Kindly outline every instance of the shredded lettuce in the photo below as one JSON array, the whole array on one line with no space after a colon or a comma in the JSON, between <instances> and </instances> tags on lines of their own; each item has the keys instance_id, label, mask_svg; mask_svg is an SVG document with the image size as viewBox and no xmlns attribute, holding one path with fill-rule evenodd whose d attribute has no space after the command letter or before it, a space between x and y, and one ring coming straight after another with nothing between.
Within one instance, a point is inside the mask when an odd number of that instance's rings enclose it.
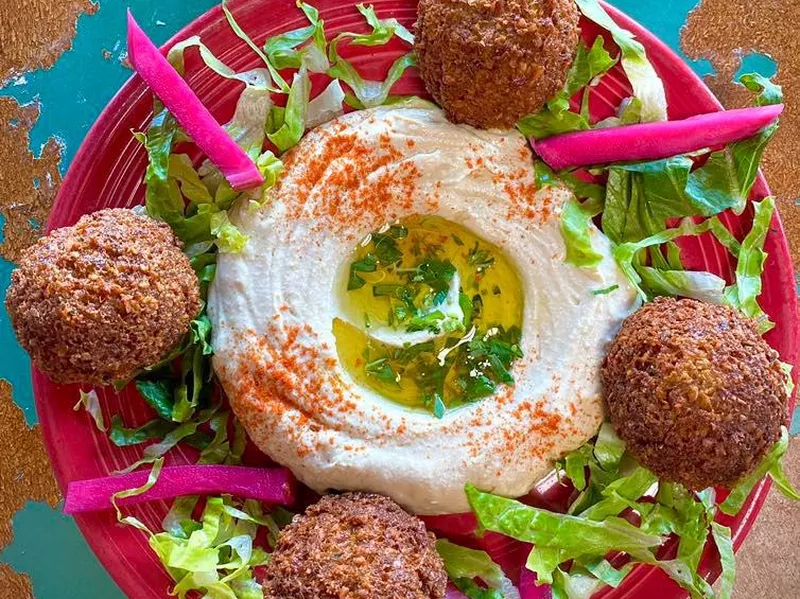
<instances>
[{"instance_id":1,"label":"shredded lettuce","mask_svg":"<svg viewBox=\"0 0 800 599\"><path fill-rule=\"evenodd\" d=\"M167 433L157 442L145 448L142 458L117 473L121 474L129 473L144 465L152 464L180 443L192 439L198 439L199 427L212 419L219 409L219 405L199 411L194 418L181 423L169 429ZM116 434L118 438L123 434L143 436L147 433L160 432L167 429L156 429L153 424L149 428L131 429L118 428ZM205 447L205 443L201 441L201 446ZM154 436L150 438L159 439Z\"/></svg>"},{"instance_id":2,"label":"shredded lettuce","mask_svg":"<svg viewBox=\"0 0 800 599\"><path fill-rule=\"evenodd\" d=\"M578 198L588 198L581 202L574 198L567 201L561 213L560 226L566 249L566 262L583 267L594 267L601 262L602 256L592 246L592 233L595 228L592 219L603 211L605 191L602 186L592 183L588 183L569 173L556 174L542 160L535 160L534 169L537 188L564 186Z\"/></svg>"},{"instance_id":3,"label":"shredded lettuce","mask_svg":"<svg viewBox=\"0 0 800 599\"><path fill-rule=\"evenodd\" d=\"M755 105L760 106L779 104L783 102L783 94L781 86L774 83L769 79L757 73L749 73L743 75L739 78L739 82L749 90L757 94L755 101Z\"/></svg>"},{"instance_id":4,"label":"shredded lettuce","mask_svg":"<svg viewBox=\"0 0 800 599\"><path fill-rule=\"evenodd\" d=\"M763 249L765 240L770 226L774 209L774 198L769 197L759 202L753 202L754 214L753 224L750 231L742 242L736 269L736 282L725 294L725 301L748 317L755 320L762 334L773 328L774 324L769 319L758 303L762 288L762 277L764 266L767 256Z\"/></svg>"},{"instance_id":5,"label":"shredded lettuce","mask_svg":"<svg viewBox=\"0 0 800 599\"><path fill-rule=\"evenodd\" d=\"M647 288L650 294L658 296L677 296L686 297L710 303L720 304L724 303L724 294L726 286L726 281L720 277L709 272L660 269L641 265L636 268L642 280L642 284Z\"/></svg>"},{"instance_id":6,"label":"shredded lettuce","mask_svg":"<svg viewBox=\"0 0 800 599\"><path fill-rule=\"evenodd\" d=\"M637 464L625 451L624 446L609 423L605 423L594 442L581 447L564 458L565 474L581 492L570 508L568 517L528 507L508 499L478 492L468 486L466 493L481 526L535 544L525 566L536 574L538 584L551 584L554 598L587 599L604 585L619 586L637 563L649 564L661 569L695 597L714 599L715 591L697 571L708 536L712 534L719 547L723 566L723 577L718 597L726 597L734 576L735 568L729 529L713 522L716 509L714 489L691 493L678 484L659 482L655 475ZM662 561L656 557L657 547L666 536L673 534L679 537L677 556ZM607 559L607 553L616 550L626 552L629 559L622 568L616 568ZM641 516L641 525L637 528L618 516L629 508Z\"/></svg>"},{"instance_id":7,"label":"shredded lettuce","mask_svg":"<svg viewBox=\"0 0 800 599\"><path fill-rule=\"evenodd\" d=\"M705 165L693 171L687 180L686 194L699 209L698 213L704 215L716 214L729 207L737 214L742 214L757 176L760 163L765 147L777 131L778 122L768 126L754 137L730 144L724 149L711 153Z\"/></svg>"},{"instance_id":8,"label":"shredded lettuce","mask_svg":"<svg viewBox=\"0 0 800 599\"><path fill-rule=\"evenodd\" d=\"M271 87L271 91L277 91L286 92L288 88L285 81L278 72L276 68L258 46L242 29L236 21L227 5L227 0L222 0L222 8L229 25L235 34L247 44L252 49L254 53L260 57L267 67L272 81L278 85L278 89Z\"/></svg>"},{"instance_id":9,"label":"shredded lettuce","mask_svg":"<svg viewBox=\"0 0 800 599\"><path fill-rule=\"evenodd\" d=\"M533 543L538 547L558 550L560 562L584 555L603 555L612 551L633 552L659 546L664 540L661 536L647 533L637 528L621 518L609 517L602 521L597 521L551 512L526 505L514 500L478 491L473 485L467 485L465 493L482 529L494 531L524 542Z\"/></svg>"},{"instance_id":10,"label":"shredded lettuce","mask_svg":"<svg viewBox=\"0 0 800 599\"><path fill-rule=\"evenodd\" d=\"M306 116L308 109L311 85L306 66L301 66L300 70L294 75L293 82L290 90L285 108L277 110L273 113L279 115L279 119L274 116L272 125L276 129L267 134L268 138L279 150L284 151L295 145L302 137L306 128Z\"/></svg>"},{"instance_id":11,"label":"shredded lettuce","mask_svg":"<svg viewBox=\"0 0 800 599\"><path fill-rule=\"evenodd\" d=\"M551 590L553 599L588 599L603 586L603 581L596 578L586 570L579 567L574 567L568 574L560 569L555 570L554 583Z\"/></svg>"},{"instance_id":12,"label":"shredded lettuce","mask_svg":"<svg viewBox=\"0 0 800 599\"><path fill-rule=\"evenodd\" d=\"M372 46L384 45L390 41L393 36L396 36L405 42L413 46L414 42L414 35L394 18L386 19L380 19L378 18L372 5L365 5L362 3L355 6L358 10L365 18L368 25L373 28L371 34L348 34L351 38L351 44L355 45Z\"/></svg>"},{"instance_id":13,"label":"shredded lettuce","mask_svg":"<svg viewBox=\"0 0 800 599\"><path fill-rule=\"evenodd\" d=\"M685 218L678 227L663 229L641 240L624 242L615 247L614 255L620 267L644 300L659 295L668 295L688 297L716 303L728 303L747 316L756 320L762 333L774 327L758 304L757 299L761 292L761 277L766 256L763 250L764 242L771 220L775 202L771 197L753 204L755 213L752 229L740 245L716 216L697 224L691 218ZM680 270L679 256L676 265L668 264L660 250L650 252L651 259L664 261L649 267L643 264L642 251L667 244L684 235L699 235L710 231L738 260L735 285L726 288L722 279L708 272L687 272ZM604 227L604 232L611 230L612 240L620 241L620 232L615 223L609 228ZM635 234L630 234L631 229L627 229L630 237L637 238L643 231L637 228ZM607 206L616 200L606 201ZM652 229L659 229L658 225L653 225ZM605 223L608 208L604 214Z\"/></svg>"},{"instance_id":14,"label":"shredded lettuce","mask_svg":"<svg viewBox=\"0 0 800 599\"><path fill-rule=\"evenodd\" d=\"M416 57L414 53L409 53L402 56L393 63L388 72L384 82L364 80L352 64L338 55L337 49L341 36L346 34L341 34L332 41L329 48L329 55L332 65L328 72L329 77L340 79L350 87L358 101L357 108L369 108L382 105L387 101L391 88L400 78L408 67L416 66Z\"/></svg>"},{"instance_id":15,"label":"shredded lettuce","mask_svg":"<svg viewBox=\"0 0 800 599\"><path fill-rule=\"evenodd\" d=\"M111 426L109 430L109 438L116 446L121 447L136 445L155 439L163 439L166 435L177 427L177 425L168 421L158 418L150 421L138 427L131 428L125 427L121 417L118 415L112 416ZM185 441L193 446L198 446L202 449L206 445L204 436L199 436L195 437L188 437Z\"/></svg>"},{"instance_id":16,"label":"shredded lettuce","mask_svg":"<svg viewBox=\"0 0 800 599\"><path fill-rule=\"evenodd\" d=\"M693 161L683 156L673 158L643 163L612 165L608 171L608 179L602 225L604 233L615 243L637 241L665 229L667 219L702 214L684 192Z\"/></svg>"},{"instance_id":17,"label":"shredded lettuce","mask_svg":"<svg viewBox=\"0 0 800 599\"><path fill-rule=\"evenodd\" d=\"M793 393L795 388L795 384L793 379L793 375L794 365L783 362L781 361L780 366L784 373L786 379L785 384L785 388L786 394L788 399L791 399Z\"/></svg>"},{"instance_id":18,"label":"shredded lettuce","mask_svg":"<svg viewBox=\"0 0 800 599\"><path fill-rule=\"evenodd\" d=\"M104 432L108 429L105 424L103 415L98 396L95 390L91 390L87 393L79 389L79 400L72 410L77 411L82 407L90 415L94 422L96 427L100 431Z\"/></svg>"},{"instance_id":19,"label":"shredded lettuce","mask_svg":"<svg viewBox=\"0 0 800 599\"><path fill-rule=\"evenodd\" d=\"M766 130L754 138L733 144L725 150L711 154L707 163L692 172L693 161L684 155L651 162L613 165L609 166L609 176L602 224L604 232L616 243L639 240L664 230L669 219L691 216L713 216L730 208L740 212L754 183L766 139L773 134ZM725 155L730 158L728 166L722 167Z\"/></svg>"},{"instance_id":20,"label":"shredded lettuce","mask_svg":"<svg viewBox=\"0 0 800 599\"><path fill-rule=\"evenodd\" d=\"M739 482L720 506L722 512L729 515L735 515L740 511L753 489L766 474L770 476L778 489L787 497L800 502L800 495L792 486L785 474L782 464L782 460L788 450L789 436L787 428L781 426L781 437L773 446L758 466L748 475Z\"/></svg>"},{"instance_id":21,"label":"shredded lettuce","mask_svg":"<svg viewBox=\"0 0 800 599\"><path fill-rule=\"evenodd\" d=\"M619 266L631 284L646 302L654 293L649 294L642 286L643 279L640 273L641 261L640 252L649 248L661 246L683 236L696 236L710 231L714 232L716 228L723 226L716 216L700 223L696 223L688 217L683 219L677 227L666 229L639 241L622 243L614 248L613 255ZM684 295L684 290L679 294Z\"/></svg>"},{"instance_id":22,"label":"shredded lettuce","mask_svg":"<svg viewBox=\"0 0 800 599\"><path fill-rule=\"evenodd\" d=\"M260 595L261 590L253 578L253 568L267 564L269 556L265 548L257 547L256 540L259 520L263 519L260 507L256 502L247 502L239 507L229 496L207 498L201 521L197 522L188 518L181 518L171 532L162 532L150 536L150 545L176 583L173 593L182 599L192 591L200 591L211 597L228 597L242 599Z\"/></svg>"},{"instance_id":23,"label":"shredded lettuce","mask_svg":"<svg viewBox=\"0 0 800 599\"><path fill-rule=\"evenodd\" d=\"M221 253L238 253L242 251L249 241L249 237L241 232L231 221L226 211L211 212L209 223L210 229L215 238L217 246Z\"/></svg>"},{"instance_id":24,"label":"shredded lettuce","mask_svg":"<svg viewBox=\"0 0 800 599\"><path fill-rule=\"evenodd\" d=\"M574 199L570 199L565 204L561 215L560 226L566 249L566 262L581 267L596 267L602 260L602 256L594 247L592 243L592 234L597 232L592 220L596 216L602 211L602 205L590 200L581 203Z\"/></svg>"},{"instance_id":25,"label":"shredded lettuce","mask_svg":"<svg viewBox=\"0 0 800 599\"><path fill-rule=\"evenodd\" d=\"M581 39L573 64L568 73L564 88L558 94L548 101L539 113L525 116L517 124L517 128L528 138L539 139L565 132L590 129L587 110L582 110L580 114L570 111L570 99L583 88L587 89L584 96L588 101L588 92L591 85L617 63L605 49L603 37L599 35L589 49Z\"/></svg>"},{"instance_id":26,"label":"shredded lettuce","mask_svg":"<svg viewBox=\"0 0 800 599\"><path fill-rule=\"evenodd\" d=\"M575 0L584 16L609 32L616 43L620 48L622 65L634 91L634 97L641 102L640 113L642 122L667 120L667 102L663 83L649 61L644 47L632 34L615 23L602 7L597 0Z\"/></svg>"},{"instance_id":27,"label":"shredded lettuce","mask_svg":"<svg viewBox=\"0 0 800 599\"><path fill-rule=\"evenodd\" d=\"M182 599L194 592L200 592L205 597L216 599L263 599L263 591L254 577L253 569L268 564L269 557L268 548L260 546L258 539L259 528L264 525L270 530L277 530L278 526L270 516L263 513L260 503L252 500L237 503L229 496L207 498L201 518L198 522L191 517L199 499L194 496L176 498L162 525L165 531L154 533L135 517L124 517L116 504L116 500L145 492L157 482L163 462L163 458L156 462L146 484L139 488L118 493L113 500L119 522L135 527L148 535L150 546L176 584L171 593Z\"/></svg>"},{"instance_id":28,"label":"shredded lettuce","mask_svg":"<svg viewBox=\"0 0 800 599\"><path fill-rule=\"evenodd\" d=\"M733 546L730 529L716 522L711 522L711 528L712 534L720 556L722 571L719 581L717 599L731 599L735 578L735 559Z\"/></svg>"},{"instance_id":29,"label":"shredded lettuce","mask_svg":"<svg viewBox=\"0 0 800 599\"><path fill-rule=\"evenodd\" d=\"M270 63L279 69L294 68L299 69L304 64L310 72L325 73L330 65L327 56L327 44L324 28L324 21L320 19L318 10L310 5L298 0L297 5L303 12L310 24L305 27L283 33L268 39L265 44L264 49Z\"/></svg>"},{"instance_id":30,"label":"shredded lettuce","mask_svg":"<svg viewBox=\"0 0 800 599\"><path fill-rule=\"evenodd\" d=\"M605 186L594 183L587 182L577 177L575 174L567 172L561 172L557 175L545 162L539 159L535 159L534 164L534 172L537 189L542 189L549 186L557 186L562 185L567 187L578 199L590 199L602 206L606 195Z\"/></svg>"},{"instance_id":31,"label":"shredded lettuce","mask_svg":"<svg viewBox=\"0 0 800 599\"><path fill-rule=\"evenodd\" d=\"M625 447L624 443L619 437L610 422L604 422L601 427L594 445L593 452L599 466L608 471L618 469L625 451Z\"/></svg>"},{"instance_id":32,"label":"shredded lettuce","mask_svg":"<svg viewBox=\"0 0 800 599\"><path fill-rule=\"evenodd\" d=\"M383 82L364 80L352 64L339 55L338 48L342 41L348 40L350 44L365 46L377 46L386 44L395 36L412 45L414 36L394 19L381 20L376 15L373 7L360 4L356 6L373 30L368 34L345 32L339 34L328 45L328 56L331 66L327 73L330 77L344 82L353 92L357 100L356 108L370 108L384 104L388 99L391 88L400 78L408 67L416 66L416 57L413 52L403 55L392 64Z\"/></svg>"},{"instance_id":33,"label":"shredded lettuce","mask_svg":"<svg viewBox=\"0 0 800 599\"><path fill-rule=\"evenodd\" d=\"M437 550L443 561L449 577L459 590L471 599L519 599L519 593L513 584L505 575L503 571L491 558L486 552L463 547L444 539L439 539L436 543ZM486 586L486 589L475 584L476 578Z\"/></svg>"},{"instance_id":34,"label":"shredded lettuce","mask_svg":"<svg viewBox=\"0 0 800 599\"><path fill-rule=\"evenodd\" d=\"M140 495L148 491L154 486L158 479L164 464L164 457L153 460L153 465L146 481L143 485L137 488L120 491L112 496L111 502L116 512L118 522L128 525L143 531L149 533L149 529L138 519L132 516L124 517L117 503L117 500Z\"/></svg>"}]
</instances>

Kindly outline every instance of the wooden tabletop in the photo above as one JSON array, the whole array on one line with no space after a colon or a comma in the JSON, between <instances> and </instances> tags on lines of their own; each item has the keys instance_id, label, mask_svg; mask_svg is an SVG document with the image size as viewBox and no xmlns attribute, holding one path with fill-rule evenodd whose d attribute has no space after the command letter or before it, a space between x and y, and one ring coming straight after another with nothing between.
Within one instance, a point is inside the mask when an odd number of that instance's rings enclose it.
<instances>
[{"instance_id":1,"label":"wooden tabletop","mask_svg":"<svg viewBox=\"0 0 800 599\"><path fill-rule=\"evenodd\" d=\"M93 120L130 73L121 63L124 56L124 11L129 4L136 12L138 20L162 42L190 20L218 3L214 0L18 0L0 2L0 227L0 295L4 295L15 258L39 236L64 173ZM15 342L4 308L0 312L0 599L117 599L123 596L96 561L71 520L59 513L60 498L44 449L33 404L28 359ZM794 29L800 21L800 2L790 0L686 0L618 0L613 3L644 24L685 57L728 108L743 105L748 99L732 82L737 73L755 70L777 79L784 89L788 107L780 130L765 156L764 169L777 200L796 264L800 255L800 157L800 63L800 38ZM739 557L735 598L786 599L800 595L800 509L773 491ZM800 442L794 441L786 461L791 479L800 484ZM800 434L800 418L796 418L792 434Z\"/></svg>"}]
</instances>

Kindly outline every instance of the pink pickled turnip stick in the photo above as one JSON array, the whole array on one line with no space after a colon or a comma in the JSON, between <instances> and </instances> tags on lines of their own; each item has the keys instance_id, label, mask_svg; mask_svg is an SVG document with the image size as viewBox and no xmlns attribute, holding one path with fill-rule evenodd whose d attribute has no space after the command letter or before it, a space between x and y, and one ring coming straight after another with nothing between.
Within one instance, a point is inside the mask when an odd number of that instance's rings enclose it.
<instances>
[{"instance_id":1,"label":"pink pickled turnip stick","mask_svg":"<svg viewBox=\"0 0 800 599\"><path fill-rule=\"evenodd\" d=\"M143 494L117 500L120 506L190 495L209 495L230 494L241 498L254 499L277 505L289 505L294 501L295 479L287 469L281 468L270 469L236 466L204 465L189 465L164 467L155 485ZM111 498L118 492L142 486L148 480L149 471L73 482L69 484L63 513L72 514L113 509Z\"/></svg>"},{"instance_id":2,"label":"pink pickled turnip stick","mask_svg":"<svg viewBox=\"0 0 800 599\"><path fill-rule=\"evenodd\" d=\"M723 111L695 116L684 120L657 122L606 128L564 134L531 143L535 152L554 170L627 161L657 160L708 148L718 147L748 138L778 118L784 109L784 104Z\"/></svg>"},{"instance_id":3,"label":"pink pickled turnip stick","mask_svg":"<svg viewBox=\"0 0 800 599\"><path fill-rule=\"evenodd\" d=\"M185 81L166 59L138 25L128 10L128 48L129 58L134 68L196 144L219 169L234 189L239 191L263 185L264 179L253 161L237 144L212 115Z\"/></svg>"}]
</instances>

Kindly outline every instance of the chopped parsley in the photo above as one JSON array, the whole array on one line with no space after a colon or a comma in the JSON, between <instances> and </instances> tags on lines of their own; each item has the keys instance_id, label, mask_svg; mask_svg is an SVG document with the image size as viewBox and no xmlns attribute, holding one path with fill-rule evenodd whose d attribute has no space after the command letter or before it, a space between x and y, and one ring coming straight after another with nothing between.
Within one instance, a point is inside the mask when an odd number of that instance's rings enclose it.
<instances>
[{"instance_id":1,"label":"chopped parsley","mask_svg":"<svg viewBox=\"0 0 800 599\"><path fill-rule=\"evenodd\" d=\"M456 381L457 386L462 390L464 402L471 402L492 395L499 384L513 384L514 380L510 372L513 361L523 356L520 347L521 331L515 327L506 331L500 327L493 327L482 337L473 339L466 347Z\"/></svg>"},{"instance_id":2,"label":"chopped parsley","mask_svg":"<svg viewBox=\"0 0 800 599\"><path fill-rule=\"evenodd\" d=\"M475 273L482 274L487 270L494 265L496 259L490 251L485 249L481 249L477 241L475 245L470 251L468 257L469 264L475 267Z\"/></svg>"},{"instance_id":3,"label":"chopped parsley","mask_svg":"<svg viewBox=\"0 0 800 599\"><path fill-rule=\"evenodd\" d=\"M389 363L388 358L381 358L365 364L365 368L366 372L381 381L399 386L400 376Z\"/></svg>"},{"instance_id":4,"label":"chopped parsley","mask_svg":"<svg viewBox=\"0 0 800 599\"><path fill-rule=\"evenodd\" d=\"M594 290L590 293L595 296L604 295L611 293L619 288L619 284L615 284L606 288Z\"/></svg>"},{"instance_id":5,"label":"chopped parsley","mask_svg":"<svg viewBox=\"0 0 800 599\"><path fill-rule=\"evenodd\" d=\"M350 261L346 310L351 320L365 322L347 341L337 335L337 341L350 357L349 368L361 382L370 386L389 399L427 410L438 419L444 417L447 410L485 398L502 386L514 384L513 363L521 357L520 338L523 304L520 282L511 265L499 249L456 224L434 216L413 216L399 223L382 227L365 238Z\"/></svg>"},{"instance_id":6,"label":"chopped parsley","mask_svg":"<svg viewBox=\"0 0 800 599\"><path fill-rule=\"evenodd\" d=\"M471 403L492 395L500 385L512 385L514 381L511 371L514 362L523 356L520 346L521 331L516 326L506 330L496 325L481 333L463 337L449 336L443 340L431 341L401 348L394 348L370 341L364 356L366 361L364 367L366 373L377 381L395 388L404 388L411 384L419 394L419 402L435 416L441 419L448 408Z\"/></svg>"},{"instance_id":7,"label":"chopped parsley","mask_svg":"<svg viewBox=\"0 0 800 599\"><path fill-rule=\"evenodd\" d=\"M366 283L365 279L358 275L358 273L370 273L377 272L378 262L375 256L371 254L367 254L363 259L353 262L350 267L350 271L347 290L353 290L362 288Z\"/></svg>"},{"instance_id":8,"label":"chopped parsley","mask_svg":"<svg viewBox=\"0 0 800 599\"><path fill-rule=\"evenodd\" d=\"M410 281L416 283L423 283L427 285L436 292L446 291L456 271L455 266L448 260L443 261L439 260L429 260L421 263L413 269L409 276Z\"/></svg>"}]
</instances>

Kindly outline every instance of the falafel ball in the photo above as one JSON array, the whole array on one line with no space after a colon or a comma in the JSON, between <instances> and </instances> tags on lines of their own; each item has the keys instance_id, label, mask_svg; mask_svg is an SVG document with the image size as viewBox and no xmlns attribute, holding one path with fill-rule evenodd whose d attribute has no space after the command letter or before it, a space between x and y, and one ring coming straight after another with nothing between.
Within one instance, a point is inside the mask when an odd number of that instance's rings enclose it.
<instances>
[{"instance_id":1,"label":"falafel ball","mask_svg":"<svg viewBox=\"0 0 800 599\"><path fill-rule=\"evenodd\" d=\"M81 217L76 225L55 230L41 239L22 256L18 268L12 274L6 305L18 338L40 370L56 383L85 382L102 385L129 378L142 368L156 363L180 342L200 308L198 280L178 240L167 225L127 209L108 209Z\"/></svg>"},{"instance_id":2,"label":"falafel ball","mask_svg":"<svg viewBox=\"0 0 800 599\"><path fill-rule=\"evenodd\" d=\"M264 587L265 599L442 599L445 594L447 578L442 561L435 549L435 539L420 520L410 515L388 497L364 493L348 493L343 495L328 495L307 509L304 515L298 516L282 532L267 568Z\"/></svg>"},{"instance_id":3,"label":"falafel ball","mask_svg":"<svg viewBox=\"0 0 800 599\"><path fill-rule=\"evenodd\" d=\"M601 375L612 423L634 457L662 479L683 484L688 489L697 490L716 485L730 488L760 462L770 447L779 439L780 429L787 417L786 380L777 354L759 335L755 324L731 308L687 299L660 298L643 307L624 322L602 365Z\"/></svg>"},{"instance_id":4,"label":"falafel ball","mask_svg":"<svg viewBox=\"0 0 800 599\"><path fill-rule=\"evenodd\" d=\"M548 100L564 87L567 73L576 54L579 38L579 12L574 0L419 0L415 44L420 73L428 91L443 108L451 121L481 128L511 128L522 116L538 112Z\"/></svg>"}]
</instances>

